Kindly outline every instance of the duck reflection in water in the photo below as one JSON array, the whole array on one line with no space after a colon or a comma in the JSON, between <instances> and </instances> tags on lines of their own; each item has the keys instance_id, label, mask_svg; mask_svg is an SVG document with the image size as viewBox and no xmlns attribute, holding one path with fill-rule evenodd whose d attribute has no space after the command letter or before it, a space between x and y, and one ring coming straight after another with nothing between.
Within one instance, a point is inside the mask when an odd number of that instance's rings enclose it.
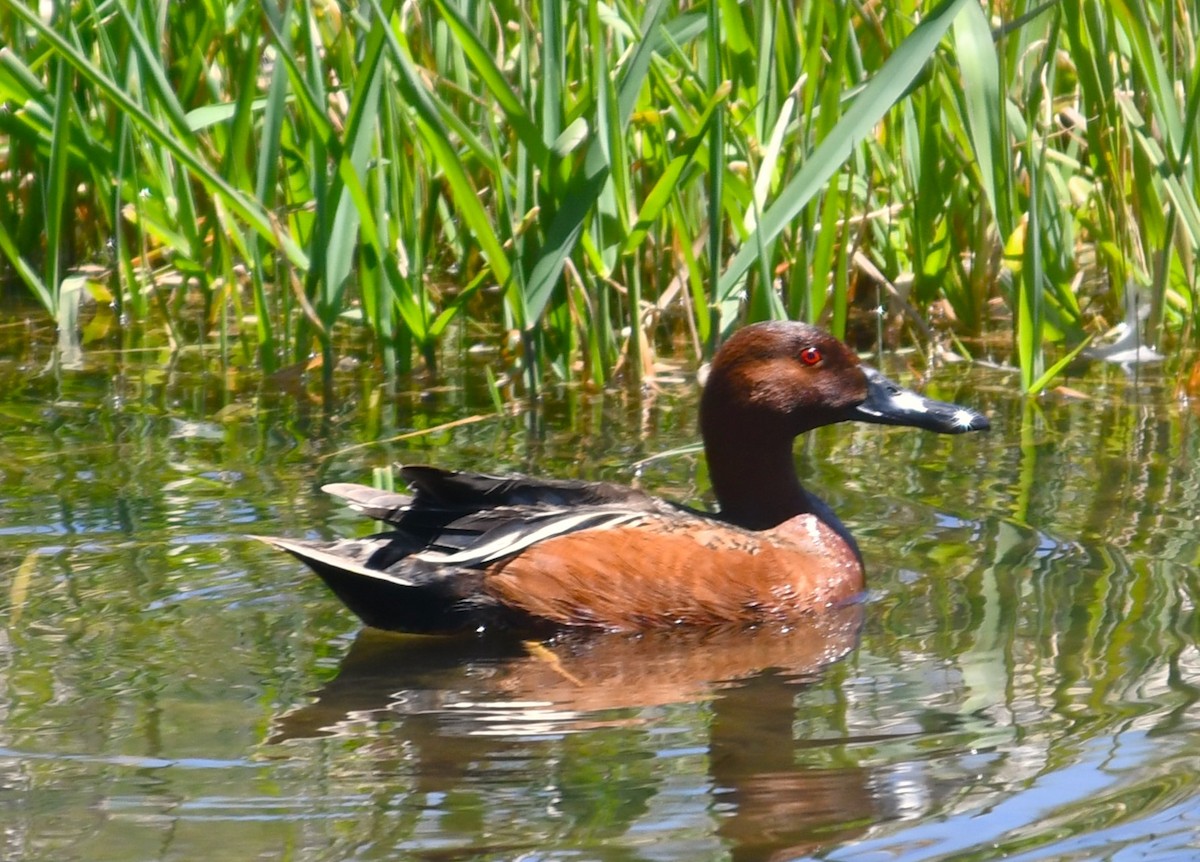
<instances>
[{"instance_id":1,"label":"duck reflection in water","mask_svg":"<svg viewBox=\"0 0 1200 862\"><path fill-rule=\"evenodd\" d=\"M678 744L671 734L656 733L664 720L663 707L702 703L710 712L707 749L709 808L716 812L716 834L730 846L734 858L788 858L853 838L890 806L876 794L871 770L858 766L813 768L797 765L797 752L821 745L840 746L846 743L846 727L833 727L827 742L796 738L797 716L814 681L820 680L825 668L855 648L865 607L857 603L788 627L690 629L632 635L564 636L537 644L502 638L439 638L399 635L366 629L359 633L333 679L315 694L315 701L278 717L270 743L331 736L372 740L357 753L379 764L379 773L404 775L396 790L420 800L470 790L481 782L480 764L506 763L519 750L523 768L550 781L574 754L561 742L566 735L599 734L618 759L653 762L663 748ZM671 779L670 771L647 767L645 778L621 789L623 828L633 829Z\"/></svg>"}]
</instances>

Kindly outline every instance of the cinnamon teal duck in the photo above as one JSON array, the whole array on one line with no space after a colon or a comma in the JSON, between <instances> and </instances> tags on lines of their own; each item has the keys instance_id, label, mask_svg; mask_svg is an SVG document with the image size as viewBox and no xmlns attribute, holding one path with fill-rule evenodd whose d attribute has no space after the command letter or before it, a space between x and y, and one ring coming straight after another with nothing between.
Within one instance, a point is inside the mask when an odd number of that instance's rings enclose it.
<instances>
[{"instance_id":1,"label":"cinnamon teal duck","mask_svg":"<svg viewBox=\"0 0 1200 862\"><path fill-rule=\"evenodd\" d=\"M713 360L700 402L700 429L718 512L700 512L618 484L482 474L408 465L398 471L413 493L400 494L342 482L323 488L389 529L367 538L326 541L262 538L306 563L363 622L372 627L418 633L502 630L590 629L632 631L669 627L783 622L853 601L864 590L864 566L855 540L830 508L798 482L792 451L794 438L816 427L852 420L955 434L989 428L987 417L968 408L934 400L891 382L827 332L798 322L767 322L743 327L726 342Z\"/></svg>"}]
</instances>

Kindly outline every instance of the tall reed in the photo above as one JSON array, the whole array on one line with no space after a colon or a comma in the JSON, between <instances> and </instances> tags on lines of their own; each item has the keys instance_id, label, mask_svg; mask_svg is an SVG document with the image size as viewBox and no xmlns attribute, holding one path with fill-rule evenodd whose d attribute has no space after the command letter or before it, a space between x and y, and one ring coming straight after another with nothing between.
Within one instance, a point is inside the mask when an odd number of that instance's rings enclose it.
<instances>
[{"instance_id":1,"label":"tall reed","mask_svg":"<svg viewBox=\"0 0 1200 862\"><path fill-rule=\"evenodd\" d=\"M1026 390L1043 387L1059 368L1054 356L1124 315L1126 290L1147 299L1149 341L1195 333L1200 184L1196 176L1200 0L1155 4L972 2L852 4L718 1L681 9L665 0L636 4L370 0L352 7L327 0L224 6L105 0L56 5L50 20L27 0L0 13L0 253L14 279L71 330L82 290L116 304L132 328L164 324L176 342L219 342L229 362L258 362L267 371L317 355L332 369L341 333L364 332L387 370L435 363L446 329L459 318L498 324L521 341L525 385L535 391L547 375L603 383L618 374L640 380L666 334L682 335L700 356L741 321L784 316L823 321L842 334L855 311L880 304L920 338L1008 329Z\"/></svg>"}]
</instances>

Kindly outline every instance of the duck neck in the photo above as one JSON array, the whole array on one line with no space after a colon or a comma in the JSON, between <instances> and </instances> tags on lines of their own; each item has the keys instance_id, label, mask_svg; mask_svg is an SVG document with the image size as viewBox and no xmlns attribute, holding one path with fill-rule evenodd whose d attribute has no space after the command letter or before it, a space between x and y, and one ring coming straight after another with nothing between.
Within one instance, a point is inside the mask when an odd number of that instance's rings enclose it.
<instances>
[{"instance_id":1,"label":"duck neck","mask_svg":"<svg viewBox=\"0 0 1200 862\"><path fill-rule=\"evenodd\" d=\"M708 435L705 442L708 469L714 492L720 504L722 518L739 526L756 530L771 528L796 515L813 511L813 500L800 484L795 471L791 437L758 439L741 436Z\"/></svg>"},{"instance_id":2,"label":"duck neck","mask_svg":"<svg viewBox=\"0 0 1200 862\"><path fill-rule=\"evenodd\" d=\"M862 563L862 555L854 538L825 502L802 487L796 474L791 439L771 442L745 439L729 440L714 436L706 440L705 449L713 489L721 506L722 520L750 530L768 530L798 515L810 514L822 521L841 538Z\"/></svg>"}]
</instances>

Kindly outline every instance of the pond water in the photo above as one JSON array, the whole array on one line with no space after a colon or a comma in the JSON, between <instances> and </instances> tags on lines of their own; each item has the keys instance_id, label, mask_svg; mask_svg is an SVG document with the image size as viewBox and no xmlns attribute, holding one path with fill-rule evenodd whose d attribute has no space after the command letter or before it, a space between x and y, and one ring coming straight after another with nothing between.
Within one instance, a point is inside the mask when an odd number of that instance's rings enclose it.
<instances>
[{"instance_id":1,"label":"pond water","mask_svg":"<svg viewBox=\"0 0 1200 862\"><path fill-rule=\"evenodd\" d=\"M849 424L811 434L795 447L801 475L839 511L862 544L872 591L865 605L795 630L589 637L534 645L412 638L365 631L302 565L246 537L250 532L327 538L371 529L317 491L324 481L365 481L391 461L624 481L697 505L706 502L701 458L688 454L631 464L696 440L694 382L684 374L642 397L562 391L511 415L495 415L485 388L416 381L410 391L391 395L365 366L339 370L330 411L286 375L264 382L222 368L210 355L88 351L75 369L54 364L51 349L6 345L0 366L0 858L28 860L381 859L673 860L1200 859L1200 655L1196 648L1200 494L1200 440L1196 417L1163 380L1096 368L1036 402L1020 398L1015 377L1000 370L949 368L935 374L926 391L985 409L994 431L954 438Z\"/></svg>"}]
</instances>

